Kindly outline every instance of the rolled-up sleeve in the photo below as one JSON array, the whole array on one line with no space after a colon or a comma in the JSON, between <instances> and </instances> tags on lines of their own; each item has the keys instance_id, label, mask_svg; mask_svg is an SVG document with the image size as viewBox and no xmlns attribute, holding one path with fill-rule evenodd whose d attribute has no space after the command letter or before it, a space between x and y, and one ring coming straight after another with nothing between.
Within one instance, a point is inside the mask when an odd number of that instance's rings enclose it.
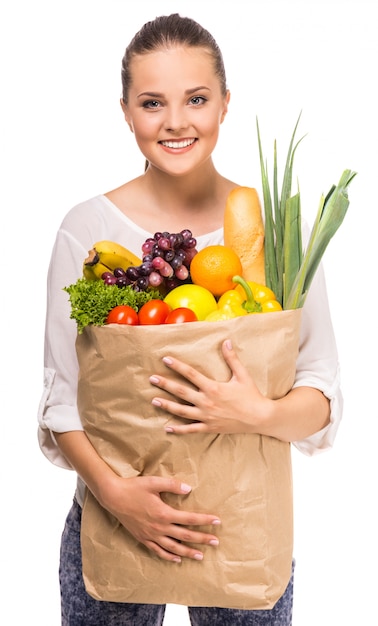
<instances>
[{"instance_id":1,"label":"rolled-up sleeve","mask_svg":"<svg viewBox=\"0 0 378 626\"><path fill-rule=\"evenodd\" d=\"M340 372L337 347L330 313L323 267L320 266L314 278L303 308L299 355L297 362L297 369L294 387L307 386L319 389L330 401L331 414L329 424L320 431L300 441L293 442L293 445L305 454L310 455L332 448L342 416L343 402L340 380Z\"/></svg>"},{"instance_id":2,"label":"rolled-up sleeve","mask_svg":"<svg viewBox=\"0 0 378 626\"><path fill-rule=\"evenodd\" d=\"M63 288L76 282L78 277L82 274L82 261L85 257L86 251L80 243L69 233L61 228L58 232L52 253L47 280L47 299L45 333L44 368L44 378L43 391L38 410L38 439L42 451L50 461L61 467L70 468L70 465L61 453L55 441L54 432L65 432L75 430L83 430L77 407L77 386L78 366L75 347L77 329L75 321L70 318L71 313L68 293Z\"/></svg>"}]
</instances>

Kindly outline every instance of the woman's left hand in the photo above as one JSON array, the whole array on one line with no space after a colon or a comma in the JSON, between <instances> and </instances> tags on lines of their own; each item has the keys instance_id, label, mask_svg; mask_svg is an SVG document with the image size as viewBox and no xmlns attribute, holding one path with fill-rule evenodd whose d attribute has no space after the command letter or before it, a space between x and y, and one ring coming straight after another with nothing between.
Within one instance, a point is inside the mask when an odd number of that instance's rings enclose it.
<instances>
[{"instance_id":1,"label":"woman's left hand","mask_svg":"<svg viewBox=\"0 0 378 626\"><path fill-rule=\"evenodd\" d=\"M258 431L257 427L267 414L272 401L262 395L248 371L240 361L233 349L230 340L226 340L222 346L222 353L231 373L230 379L226 382L218 382L202 374L189 365L177 359L166 357L162 360L168 367L176 372L188 382L178 382L167 377L154 375L149 378L151 383L171 394L174 398L168 399L157 396L152 400L153 405L160 407L168 413L191 422L185 425L168 424L165 431L177 434L198 433L249 433Z\"/></svg>"}]
</instances>

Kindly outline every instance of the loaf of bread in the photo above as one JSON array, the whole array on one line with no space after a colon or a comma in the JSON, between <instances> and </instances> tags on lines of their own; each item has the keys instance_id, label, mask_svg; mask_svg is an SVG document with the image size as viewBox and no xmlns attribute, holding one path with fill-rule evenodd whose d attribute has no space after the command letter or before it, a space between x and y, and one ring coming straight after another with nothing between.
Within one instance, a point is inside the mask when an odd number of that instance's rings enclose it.
<instances>
[{"instance_id":1,"label":"loaf of bread","mask_svg":"<svg viewBox=\"0 0 378 626\"><path fill-rule=\"evenodd\" d=\"M233 189L229 194L226 203L224 218L224 244L235 251L239 257L242 265L242 275L244 279L265 285L264 229L264 224L262 216L261 206L256 189L241 186Z\"/></svg>"}]
</instances>

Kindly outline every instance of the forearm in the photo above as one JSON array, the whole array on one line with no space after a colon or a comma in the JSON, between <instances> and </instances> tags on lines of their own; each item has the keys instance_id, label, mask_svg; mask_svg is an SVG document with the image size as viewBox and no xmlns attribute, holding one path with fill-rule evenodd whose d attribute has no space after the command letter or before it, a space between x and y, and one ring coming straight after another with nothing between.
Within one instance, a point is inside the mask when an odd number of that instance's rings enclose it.
<instances>
[{"instance_id":1,"label":"forearm","mask_svg":"<svg viewBox=\"0 0 378 626\"><path fill-rule=\"evenodd\" d=\"M252 431L262 434L275 437L281 440L290 442L302 440L319 431L328 425L330 420L330 403L323 393L317 389L303 386L292 389L287 395L280 399L271 401L267 404L266 411L252 425Z\"/></svg>"},{"instance_id":2,"label":"forearm","mask_svg":"<svg viewBox=\"0 0 378 626\"><path fill-rule=\"evenodd\" d=\"M105 461L99 456L86 435L83 431L71 431L62 433L54 433L58 446L71 465L82 479L99 502L103 503L110 484L117 476Z\"/></svg>"}]
</instances>

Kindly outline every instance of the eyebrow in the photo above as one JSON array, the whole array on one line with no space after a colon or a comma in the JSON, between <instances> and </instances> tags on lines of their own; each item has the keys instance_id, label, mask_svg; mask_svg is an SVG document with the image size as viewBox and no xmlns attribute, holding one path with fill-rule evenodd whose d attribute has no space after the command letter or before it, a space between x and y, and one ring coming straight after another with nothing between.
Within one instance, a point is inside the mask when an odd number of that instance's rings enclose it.
<instances>
[{"instance_id":1,"label":"eyebrow","mask_svg":"<svg viewBox=\"0 0 378 626\"><path fill-rule=\"evenodd\" d=\"M146 91L146 92L139 93L137 97L144 97L148 96L149 97L160 98L164 97L164 93ZM208 87L203 85L201 85L194 88L187 89L184 93L186 94L184 95L190 95L199 91L204 90L210 91L212 90Z\"/></svg>"}]
</instances>

